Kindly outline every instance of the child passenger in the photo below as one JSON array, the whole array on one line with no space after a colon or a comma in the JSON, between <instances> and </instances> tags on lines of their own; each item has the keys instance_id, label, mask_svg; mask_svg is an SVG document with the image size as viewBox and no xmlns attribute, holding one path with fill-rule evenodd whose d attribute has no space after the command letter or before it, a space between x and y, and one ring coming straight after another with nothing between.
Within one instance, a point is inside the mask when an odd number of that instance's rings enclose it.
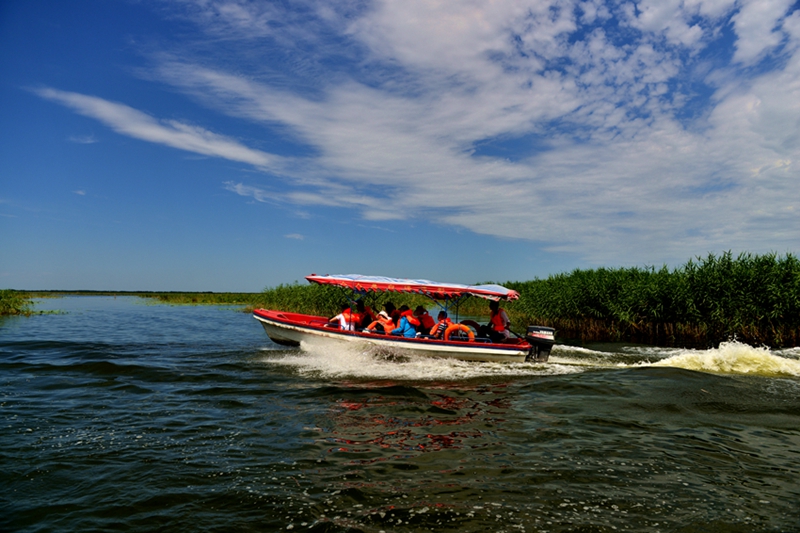
<instances>
[{"instance_id":1,"label":"child passenger","mask_svg":"<svg viewBox=\"0 0 800 533\"><path fill-rule=\"evenodd\" d=\"M441 339L444 335L444 333L448 327L453 323L448 317L447 312L441 310L437 315L438 321L430 330L429 334L435 338Z\"/></svg>"}]
</instances>

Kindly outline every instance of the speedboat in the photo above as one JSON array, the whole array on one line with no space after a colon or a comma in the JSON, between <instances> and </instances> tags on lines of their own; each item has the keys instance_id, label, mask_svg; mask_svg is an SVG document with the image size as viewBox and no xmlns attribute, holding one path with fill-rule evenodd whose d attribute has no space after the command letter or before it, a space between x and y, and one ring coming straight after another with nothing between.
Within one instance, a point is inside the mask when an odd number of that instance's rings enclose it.
<instances>
[{"instance_id":1,"label":"speedboat","mask_svg":"<svg viewBox=\"0 0 800 533\"><path fill-rule=\"evenodd\" d=\"M347 330L331 323L327 317L264 309L254 309L254 318L260 322L271 340L277 344L300 347L308 343L348 344L391 354L451 358L468 361L499 362L547 362L552 347L555 341L555 329L533 325L528 327L525 336L515 335L497 343L480 336L475 321L468 320L454 322L453 333L440 338L423 335L404 337L361 330ZM509 301L519 299L519 293L495 284L466 285L434 282L430 281L355 275L312 275L305 277L311 283L336 286L353 293L353 297L363 297L373 293L391 292L424 295L446 311L459 303L463 298L474 297L497 301Z\"/></svg>"}]
</instances>

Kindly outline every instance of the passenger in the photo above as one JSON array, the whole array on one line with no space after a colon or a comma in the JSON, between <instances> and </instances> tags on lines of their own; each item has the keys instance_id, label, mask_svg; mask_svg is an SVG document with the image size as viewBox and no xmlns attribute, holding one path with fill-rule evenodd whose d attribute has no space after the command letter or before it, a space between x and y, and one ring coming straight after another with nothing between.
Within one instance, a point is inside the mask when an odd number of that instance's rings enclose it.
<instances>
[{"instance_id":1,"label":"passenger","mask_svg":"<svg viewBox=\"0 0 800 533\"><path fill-rule=\"evenodd\" d=\"M489 303L490 311L490 320L488 325L481 327L481 332L484 336L488 336L493 342L501 342L509 338L511 333L509 329L510 321L504 309L500 308L498 301L492 301Z\"/></svg>"},{"instance_id":2,"label":"passenger","mask_svg":"<svg viewBox=\"0 0 800 533\"><path fill-rule=\"evenodd\" d=\"M420 324L419 319L415 316L413 312L408 305L404 305L399 309L401 317L405 316L410 324L416 329Z\"/></svg>"},{"instance_id":3,"label":"passenger","mask_svg":"<svg viewBox=\"0 0 800 533\"><path fill-rule=\"evenodd\" d=\"M342 312L329 320L329 324L338 324L341 330L355 330L356 326L359 322L360 316L356 313L352 311L348 303L343 303L340 308Z\"/></svg>"},{"instance_id":4,"label":"passenger","mask_svg":"<svg viewBox=\"0 0 800 533\"><path fill-rule=\"evenodd\" d=\"M433 318L429 315L428 311L420 305L415 309L413 315L420 321L420 325L417 328L418 332L423 334L427 334L436 323Z\"/></svg>"},{"instance_id":5,"label":"passenger","mask_svg":"<svg viewBox=\"0 0 800 533\"><path fill-rule=\"evenodd\" d=\"M419 325L419 321L413 316L413 313L407 305L403 305L400 309L400 319L396 328L391 331L391 335L401 335L405 337L415 337L417 333L416 326Z\"/></svg>"},{"instance_id":6,"label":"passenger","mask_svg":"<svg viewBox=\"0 0 800 533\"><path fill-rule=\"evenodd\" d=\"M429 334L433 337L438 339L442 339L446 330L453 322L448 318L447 312L443 311L440 311L437 316L438 322L429 330Z\"/></svg>"},{"instance_id":7,"label":"passenger","mask_svg":"<svg viewBox=\"0 0 800 533\"><path fill-rule=\"evenodd\" d=\"M395 324L399 321L400 317L400 313L395 306L393 302L388 301L384 304L384 308L389 317Z\"/></svg>"},{"instance_id":8,"label":"passenger","mask_svg":"<svg viewBox=\"0 0 800 533\"><path fill-rule=\"evenodd\" d=\"M356 301L356 311L361 317L359 322L357 325L357 329L368 328L370 323L371 323L376 319L372 310L369 306L365 306L364 301L360 299Z\"/></svg>"},{"instance_id":9,"label":"passenger","mask_svg":"<svg viewBox=\"0 0 800 533\"><path fill-rule=\"evenodd\" d=\"M396 327L386 311L381 311L378 315L376 320L370 323L364 332L369 333L383 333L388 335Z\"/></svg>"}]
</instances>

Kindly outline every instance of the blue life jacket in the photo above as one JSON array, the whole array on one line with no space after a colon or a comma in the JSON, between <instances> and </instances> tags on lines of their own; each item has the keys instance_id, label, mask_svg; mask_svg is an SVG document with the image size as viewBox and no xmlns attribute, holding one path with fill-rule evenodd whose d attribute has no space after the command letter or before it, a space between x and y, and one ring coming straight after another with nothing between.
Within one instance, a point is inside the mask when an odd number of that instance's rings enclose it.
<instances>
[{"instance_id":1,"label":"blue life jacket","mask_svg":"<svg viewBox=\"0 0 800 533\"><path fill-rule=\"evenodd\" d=\"M407 317L403 316L400 321L399 326L390 332L393 335L401 335L405 337L415 337L417 332L415 327L408 322Z\"/></svg>"}]
</instances>

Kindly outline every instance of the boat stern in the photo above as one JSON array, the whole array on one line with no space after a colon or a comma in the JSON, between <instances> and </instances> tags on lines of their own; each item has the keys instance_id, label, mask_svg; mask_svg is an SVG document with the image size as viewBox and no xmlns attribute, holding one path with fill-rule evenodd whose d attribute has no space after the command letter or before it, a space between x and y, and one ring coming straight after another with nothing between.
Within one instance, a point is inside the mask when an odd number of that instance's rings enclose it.
<instances>
[{"instance_id":1,"label":"boat stern","mask_svg":"<svg viewBox=\"0 0 800 533\"><path fill-rule=\"evenodd\" d=\"M550 353L555 342L555 328L533 325L529 325L527 329L525 338L531 347L525 362L545 363L548 361Z\"/></svg>"}]
</instances>

